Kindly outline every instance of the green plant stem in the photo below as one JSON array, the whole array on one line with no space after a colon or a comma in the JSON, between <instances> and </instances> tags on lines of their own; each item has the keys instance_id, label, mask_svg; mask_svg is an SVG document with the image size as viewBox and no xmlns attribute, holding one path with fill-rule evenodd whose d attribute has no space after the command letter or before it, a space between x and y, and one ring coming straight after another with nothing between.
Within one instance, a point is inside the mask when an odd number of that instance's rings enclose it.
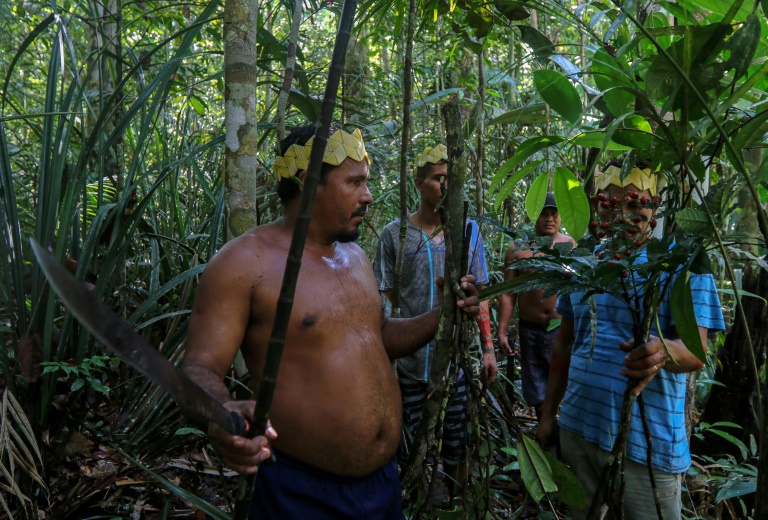
<instances>
[{"instance_id":1,"label":"green plant stem","mask_svg":"<svg viewBox=\"0 0 768 520\"><path fill-rule=\"evenodd\" d=\"M652 464L652 438L646 416L643 396L641 393L637 399L639 411L642 422L643 430L647 444L646 463L654 499L654 502L659 520L665 520L662 512L654 470Z\"/></svg>"},{"instance_id":2,"label":"green plant stem","mask_svg":"<svg viewBox=\"0 0 768 520\"><path fill-rule=\"evenodd\" d=\"M276 385L279 368L292 308L294 296L307 234L309 227L314 197L319 183L320 171L334 110L347 47L357 5L357 0L344 0L320 115L319 127L316 132L309 163L309 167L303 186L299 209L286 262L286 266L267 352L262 376L257 394L253 425L250 431L252 436L259 435L265 432ZM235 505L235 520L241 520L247 518L254 487L256 474L242 480L238 498Z\"/></svg>"}]
</instances>

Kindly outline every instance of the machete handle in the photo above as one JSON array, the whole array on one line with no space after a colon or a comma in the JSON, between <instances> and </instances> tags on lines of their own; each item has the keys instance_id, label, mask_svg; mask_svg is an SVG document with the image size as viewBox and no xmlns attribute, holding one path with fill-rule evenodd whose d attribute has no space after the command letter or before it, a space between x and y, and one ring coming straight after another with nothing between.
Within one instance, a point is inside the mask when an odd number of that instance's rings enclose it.
<instances>
[{"instance_id":1,"label":"machete handle","mask_svg":"<svg viewBox=\"0 0 768 520\"><path fill-rule=\"evenodd\" d=\"M249 437L248 433L251 429L251 425L243 416L236 412L231 411L232 421L235 431L231 433L233 433L236 435Z\"/></svg>"}]
</instances>

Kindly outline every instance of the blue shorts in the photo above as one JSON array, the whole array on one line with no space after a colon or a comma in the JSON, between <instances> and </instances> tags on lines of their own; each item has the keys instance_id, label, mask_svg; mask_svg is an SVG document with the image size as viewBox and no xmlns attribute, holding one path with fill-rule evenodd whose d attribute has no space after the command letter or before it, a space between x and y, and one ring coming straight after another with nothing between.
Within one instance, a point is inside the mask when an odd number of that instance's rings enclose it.
<instances>
[{"instance_id":1,"label":"blue shorts","mask_svg":"<svg viewBox=\"0 0 768 520\"><path fill-rule=\"evenodd\" d=\"M266 461L260 465L249 514L249 520L273 519L286 520L298 519L328 520L357 519L376 520L402 520L401 497L397 465L394 457L386 466L364 477L348 477L335 475L274 450L276 462Z\"/></svg>"},{"instance_id":2,"label":"blue shorts","mask_svg":"<svg viewBox=\"0 0 768 520\"><path fill-rule=\"evenodd\" d=\"M547 332L548 325L542 325L520 319L518 332L520 345L522 386L523 396L527 405L537 407L541 405L545 398L549 372L550 360L553 344L558 333L558 329Z\"/></svg>"}]
</instances>

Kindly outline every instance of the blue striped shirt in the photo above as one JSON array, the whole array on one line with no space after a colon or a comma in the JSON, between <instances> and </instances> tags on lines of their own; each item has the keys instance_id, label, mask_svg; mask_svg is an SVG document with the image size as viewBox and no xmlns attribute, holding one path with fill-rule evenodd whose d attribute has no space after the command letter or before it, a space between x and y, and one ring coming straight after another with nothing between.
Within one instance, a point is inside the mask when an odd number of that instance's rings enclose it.
<instances>
[{"instance_id":1,"label":"blue striped shirt","mask_svg":"<svg viewBox=\"0 0 768 520\"><path fill-rule=\"evenodd\" d=\"M606 451L611 451L618 431L623 398L627 385L627 378L618 373L624 368L623 361L627 354L619 348L619 343L632 339L633 321L628 306L609 294L594 294L597 312L595 347L592 353L592 327L588 301L581 301L585 293L580 292L559 297L556 310L563 318L573 320L575 339L572 353L566 393L560 412L560 425L567 430L583 436L587 441L598 445ZM645 413L652 439L652 466L658 470L670 473L681 473L687 470L691 461L685 426L684 410L687 376L662 370L643 391ZM691 275L691 286L697 324L712 332L724 329L722 312L713 277L709 275ZM647 446L637 402L633 406L631 425L627 447L627 457L641 464L647 463ZM670 305L670 288L663 296L658 313L659 323L666 339L674 336ZM644 249L638 256L636 263L648 262ZM652 335L659 335L654 323L651 330ZM633 273L639 283L638 273Z\"/></svg>"}]
</instances>

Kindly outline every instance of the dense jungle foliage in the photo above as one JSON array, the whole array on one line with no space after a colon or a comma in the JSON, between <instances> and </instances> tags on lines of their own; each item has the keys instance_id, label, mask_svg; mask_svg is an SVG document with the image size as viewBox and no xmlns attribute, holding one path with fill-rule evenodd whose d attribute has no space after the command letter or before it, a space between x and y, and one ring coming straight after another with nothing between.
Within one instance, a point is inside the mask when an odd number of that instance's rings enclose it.
<instances>
[{"instance_id":1,"label":"dense jungle foliage","mask_svg":"<svg viewBox=\"0 0 768 520\"><path fill-rule=\"evenodd\" d=\"M257 14L255 84L248 94L257 115L248 170L249 223L266 223L280 215L271 168L278 130L317 121L341 6L339 1L187 0L6 0L0 3L0 326L0 518L228 518L235 478L221 469L204 436L164 393L106 351L61 305L33 258L28 241L37 240L174 364L180 360L196 281L209 259L236 230L225 172L226 112L231 93L225 86L224 17L248 4ZM704 0L653 1L433 0L410 4L388 0L367 0L359 5L344 68L335 121L362 129L371 159L373 203L359 243L372 258L381 228L400 215L401 136L408 131L404 155L409 168L422 149L446 138L440 107L452 95L460 101L470 169L465 188L471 215L482 224L491 279L492 322L502 285L504 252L513 239L525 239L549 189L555 191L566 231L577 239L587 234L593 168L613 157L646 158L661 166L667 185L659 233L681 246L658 265L694 256L699 270L709 265L717 278L730 329L712 338L706 365L689 386L693 465L685 477L685 518L767 518L768 485L765 446L768 265L766 261L768 166L763 154L768 132L768 0ZM503 375L496 384L474 393L472 469L464 510L436 511L420 494L405 512L412 518L561 518L567 505L578 501L578 483L531 440L535 422L519 397L509 400ZM537 286L553 292L610 287L617 270L553 252L538 267ZM233 369L232 389L245 398L248 376ZM286 64L296 61L289 95L280 102ZM412 212L419 202L409 178L405 206ZM576 266L579 277L563 279L563 268Z\"/></svg>"}]
</instances>

